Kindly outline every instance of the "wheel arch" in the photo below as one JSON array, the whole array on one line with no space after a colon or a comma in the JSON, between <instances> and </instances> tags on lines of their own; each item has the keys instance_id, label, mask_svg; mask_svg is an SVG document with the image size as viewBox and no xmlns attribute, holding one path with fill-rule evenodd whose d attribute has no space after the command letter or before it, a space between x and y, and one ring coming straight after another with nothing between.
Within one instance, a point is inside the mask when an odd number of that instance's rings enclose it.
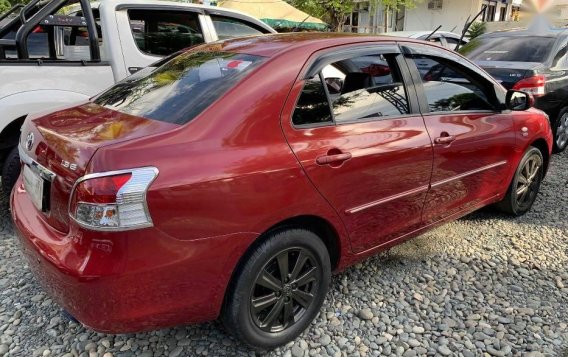
<instances>
[{"instance_id":1,"label":"wheel arch","mask_svg":"<svg viewBox=\"0 0 568 357\"><path fill-rule=\"evenodd\" d=\"M298 215L281 221L273 225L258 236L247 248L235 265L230 275L224 294L222 309L225 307L228 293L231 291L235 282L235 278L240 271L247 260L251 255L255 248L259 246L276 233L282 231L290 229L304 229L313 233L319 237L325 245L329 254L332 272L339 267L342 246L340 237L338 232L332 224L327 219L314 215Z\"/></svg>"},{"instance_id":2,"label":"wheel arch","mask_svg":"<svg viewBox=\"0 0 568 357\"><path fill-rule=\"evenodd\" d=\"M546 174L548 170L550 159L550 154L548 145L545 139L541 138L539 138L532 142L530 146L532 146L538 149L541 153L543 157L544 161L544 173Z\"/></svg>"},{"instance_id":3,"label":"wheel arch","mask_svg":"<svg viewBox=\"0 0 568 357\"><path fill-rule=\"evenodd\" d=\"M15 146L17 145L20 135L20 131L23 124L27 116L28 115L24 115L10 122L0 133L0 167L4 166L3 165L4 159L9 151Z\"/></svg>"},{"instance_id":4,"label":"wheel arch","mask_svg":"<svg viewBox=\"0 0 568 357\"><path fill-rule=\"evenodd\" d=\"M289 229L305 229L311 231L319 237L325 245L329 253L332 271L336 269L339 265L342 247L340 237L337 231L329 221L321 217L314 215L299 215L281 221L273 225L258 236L247 248L235 265L228 281L228 288L233 282L235 277L250 256L252 251L266 241L272 234Z\"/></svg>"},{"instance_id":5,"label":"wheel arch","mask_svg":"<svg viewBox=\"0 0 568 357\"><path fill-rule=\"evenodd\" d=\"M242 265L249 252L253 250L272 235L277 232L289 229L304 229L310 231L318 236L325 245L329 253L332 270L336 269L339 264L342 246L339 234L333 225L327 220L321 217L314 215L299 215L281 221L273 225L258 236L254 241L247 249L236 265L235 271Z\"/></svg>"}]
</instances>

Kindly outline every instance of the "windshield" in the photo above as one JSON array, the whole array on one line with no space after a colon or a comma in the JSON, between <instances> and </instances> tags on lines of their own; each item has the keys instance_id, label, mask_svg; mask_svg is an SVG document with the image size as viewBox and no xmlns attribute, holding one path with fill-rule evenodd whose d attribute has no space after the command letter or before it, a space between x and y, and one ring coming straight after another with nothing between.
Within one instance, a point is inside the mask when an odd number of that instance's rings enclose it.
<instances>
[{"instance_id":1,"label":"windshield","mask_svg":"<svg viewBox=\"0 0 568 357\"><path fill-rule=\"evenodd\" d=\"M257 66L264 61L264 57L233 53L210 51L190 51L176 57L157 69L149 69L128 78L95 98L94 103L128 114L171 123L182 124L189 122L234 86Z\"/></svg>"},{"instance_id":2,"label":"windshield","mask_svg":"<svg viewBox=\"0 0 568 357\"><path fill-rule=\"evenodd\" d=\"M520 36L518 37L491 37L475 39L463 47L460 51L465 56L474 61L500 61L523 62L532 62L541 63L546 62L556 39L552 37L526 36Z\"/></svg>"}]
</instances>

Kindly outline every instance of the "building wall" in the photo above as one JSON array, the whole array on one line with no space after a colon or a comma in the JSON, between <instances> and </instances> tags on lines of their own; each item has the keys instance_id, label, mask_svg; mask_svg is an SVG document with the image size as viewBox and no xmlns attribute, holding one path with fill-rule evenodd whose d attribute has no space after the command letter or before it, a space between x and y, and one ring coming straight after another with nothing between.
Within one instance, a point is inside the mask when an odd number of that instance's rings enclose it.
<instances>
[{"instance_id":1,"label":"building wall","mask_svg":"<svg viewBox=\"0 0 568 357\"><path fill-rule=\"evenodd\" d=\"M464 25L469 15L474 15L481 7L481 0L443 0L442 10L428 10L428 0L421 1L423 2L418 2L415 8L407 10L405 18L405 31L433 30L442 24L441 30L448 31L455 31L460 32Z\"/></svg>"},{"instance_id":2,"label":"building wall","mask_svg":"<svg viewBox=\"0 0 568 357\"><path fill-rule=\"evenodd\" d=\"M407 11L406 13L404 30L408 31L433 30L440 25L442 25L441 30L457 32L461 32L469 16L473 17L482 9L483 4L493 4L496 8L493 19L486 19L486 21L500 21L500 9L505 7L506 21L510 19L512 6L510 0L505 3L501 1L477 0L443 0L443 5L441 10L432 10L428 9L429 0L424 0L418 3L416 7Z\"/></svg>"}]
</instances>

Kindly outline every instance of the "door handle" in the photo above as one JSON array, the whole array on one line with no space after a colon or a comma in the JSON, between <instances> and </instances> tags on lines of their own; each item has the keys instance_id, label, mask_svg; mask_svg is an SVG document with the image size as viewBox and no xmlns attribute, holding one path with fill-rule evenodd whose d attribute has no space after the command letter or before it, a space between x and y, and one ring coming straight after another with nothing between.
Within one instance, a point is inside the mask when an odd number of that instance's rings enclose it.
<instances>
[{"instance_id":1,"label":"door handle","mask_svg":"<svg viewBox=\"0 0 568 357\"><path fill-rule=\"evenodd\" d=\"M456 137L452 135L450 135L446 132L443 132L440 137L439 137L434 140L435 144L443 145L447 145L451 143L456 140Z\"/></svg>"},{"instance_id":2,"label":"door handle","mask_svg":"<svg viewBox=\"0 0 568 357\"><path fill-rule=\"evenodd\" d=\"M352 154L350 153L339 153L341 154L336 154L321 156L316 159L316 163L319 165L329 165L333 166L339 164L340 164L352 158Z\"/></svg>"}]
</instances>

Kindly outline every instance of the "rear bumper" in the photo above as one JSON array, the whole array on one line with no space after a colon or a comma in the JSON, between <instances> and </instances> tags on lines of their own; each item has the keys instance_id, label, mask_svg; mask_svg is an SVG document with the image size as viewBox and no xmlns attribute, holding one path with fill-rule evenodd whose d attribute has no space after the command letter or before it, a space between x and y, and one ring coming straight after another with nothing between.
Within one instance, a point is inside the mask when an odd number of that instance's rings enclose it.
<instances>
[{"instance_id":1,"label":"rear bumper","mask_svg":"<svg viewBox=\"0 0 568 357\"><path fill-rule=\"evenodd\" d=\"M202 322L217 318L221 308L226 287L236 262L248 244L254 237L253 233L240 234L190 241L175 239L154 228L118 233L93 232L72 226L69 233L63 234L56 231L46 224L42 213L37 211L21 186L21 177L11 199L13 220L24 253L34 274L47 292L66 310L86 326L100 332L117 333L137 332L182 324Z\"/></svg>"}]
</instances>

